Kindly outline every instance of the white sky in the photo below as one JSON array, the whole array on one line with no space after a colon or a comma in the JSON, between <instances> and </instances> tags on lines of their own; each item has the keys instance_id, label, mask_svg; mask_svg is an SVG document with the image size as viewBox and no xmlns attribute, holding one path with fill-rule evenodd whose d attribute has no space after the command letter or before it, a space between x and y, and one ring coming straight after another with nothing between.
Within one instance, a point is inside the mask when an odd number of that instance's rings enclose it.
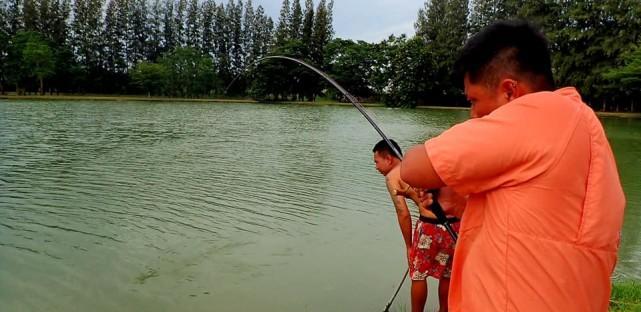
<instances>
[{"instance_id":1,"label":"white sky","mask_svg":"<svg viewBox=\"0 0 641 312\"><path fill-rule=\"evenodd\" d=\"M379 42L392 34L399 35L404 33L408 35L414 35L414 24L419 9L424 6L425 0L334 0L334 23L335 37L372 42ZM254 7L262 5L266 12L277 23L282 0L252 0ZM304 10L304 0L299 0ZM314 0L315 6L319 0Z\"/></svg>"}]
</instances>

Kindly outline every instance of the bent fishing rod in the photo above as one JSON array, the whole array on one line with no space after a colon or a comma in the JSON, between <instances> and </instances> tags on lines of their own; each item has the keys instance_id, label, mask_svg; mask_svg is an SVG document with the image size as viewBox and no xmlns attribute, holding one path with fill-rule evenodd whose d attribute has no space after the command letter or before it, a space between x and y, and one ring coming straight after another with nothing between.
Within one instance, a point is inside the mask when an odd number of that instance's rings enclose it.
<instances>
[{"instance_id":1,"label":"bent fishing rod","mask_svg":"<svg viewBox=\"0 0 641 312\"><path fill-rule=\"evenodd\" d=\"M225 90L225 93L240 76L243 73L249 68L257 66L264 61L276 59L289 60L304 66L320 75L342 93L363 116L384 140L399 159L403 159L402 155L398 149L396 149L389 139L371 117L366 110L358 100L328 75L324 72L313 66L301 60L292 57L273 55L275 56L268 56L258 59L247 67L231 81ZM430 208L437 218L438 222L444 226L455 242L458 238L437 199L438 195L438 191L430 191L433 195L433 202ZM397 295L409 271L409 268L405 273L401 282L393 296L386 306L384 312L388 311L393 301Z\"/></svg>"},{"instance_id":2,"label":"bent fishing rod","mask_svg":"<svg viewBox=\"0 0 641 312\"><path fill-rule=\"evenodd\" d=\"M308 68L320 75L341 92L351 103L366 119L388 145L397 157L402 160L403 158L399 150L396 149L389 139L371 117L367 111L358 100L332 78L324 72L313 66L301 60L292 57L275 55L276 56L267 56L259 59L252 63L243 71L233 79L226 89L225 94L229 88L240 76L245 71L249 68L254 67L267 60L274 59L282 59L292 61ZM450 223L437 200L438 191L431 191L433 194L433 203L430 207L432 211L436 216L439 223L443 224L448 232L456 242L458 237L456 233L454 232Z\"/></svg>"}]
</instances>

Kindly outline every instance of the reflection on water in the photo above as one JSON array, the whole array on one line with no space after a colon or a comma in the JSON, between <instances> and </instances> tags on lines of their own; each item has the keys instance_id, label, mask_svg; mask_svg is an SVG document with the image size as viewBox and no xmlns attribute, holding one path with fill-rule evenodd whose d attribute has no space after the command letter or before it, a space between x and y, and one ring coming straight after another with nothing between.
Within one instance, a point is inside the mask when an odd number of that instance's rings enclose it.
<instances>
[{"instance_id":1,"label":"reflection on water","mask_svg":"<svg viewBox=\"0 0 641 312\"><path fill-rule=\"evenodd\" d=\"M618 277L641 280L641 235L638 229L641 228L641 120L626 118L602 118L603 122L615 155L627 202L624 221L624 225L617 269Z\"/></svg>"},{"instance_id":2,"label":"reflection on water","mask_svg":"<svg viewBox=\"0 0 641 312\"><path fill-rule=\"evenodd\" d=\"M380 139L358 112L350 107L173 103L33 102L0 102L0 299L6 311L126 310L131 311L233 311L255 309L270 311L356 311L382 309L398 282L404 264L401 237L380 175L372 168L371 146ZM640 279L641 237L635 229L641 225L641 171L641 124L639 120L605 119L626 191L628 203L618 273ZM372 110L383 129L404 148L436 134L466 117L466 112L441 110L397 110L378 108ZM408 306L407 290L403 289L395 306Z\"/></svg>"}]
</instances>

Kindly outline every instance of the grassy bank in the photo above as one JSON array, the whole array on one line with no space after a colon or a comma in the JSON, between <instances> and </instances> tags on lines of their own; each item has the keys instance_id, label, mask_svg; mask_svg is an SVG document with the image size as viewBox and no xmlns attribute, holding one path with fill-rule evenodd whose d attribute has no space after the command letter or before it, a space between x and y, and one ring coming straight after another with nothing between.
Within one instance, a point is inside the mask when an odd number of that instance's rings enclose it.
<instances>
[{"instance_id":1,"label":"grassy bank","mask_svg":"<svg viewBox=\"0 0 641 312\"><path fill-rule=\"evenodd\" d=\"M626 282L618 282L614 284L611 296L610 303L610 311L615 312L641 312L641 283L633 281Z\"/></svg>"},{"instance_id":2,"label":"grassy bank","mask_svg":"<svg viewBox=\"0 0 641 312\"><path fill-rule=\"evenodd\" d=\"M80 100L87 101L133 101L156 102L190 102L213 103L259 103L259 101L247 98L185 98L163 97L156 97L120 95L22 95L20 96L8 94L10 95L0 95L0 100L32 100L55 101L76 101ZM314 102L302 101L271 101L266 103L278 104L282 103L304 105L326 105L351 106L351 103L338 102L332 100L320 99ZM363 106L373 107L384 106L382 103L362 103Z\"/></svg>"}]
</instances>

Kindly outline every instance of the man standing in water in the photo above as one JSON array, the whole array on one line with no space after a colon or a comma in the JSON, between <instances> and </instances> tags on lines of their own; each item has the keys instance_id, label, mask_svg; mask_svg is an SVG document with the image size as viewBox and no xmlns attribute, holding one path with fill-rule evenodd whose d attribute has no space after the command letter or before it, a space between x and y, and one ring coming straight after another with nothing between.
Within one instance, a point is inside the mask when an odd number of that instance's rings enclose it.
<instances>
[{"instance_id":1,"label":"man standing in water","mask_svg":"<svg viewBox=\"0 0 641 312\"><path fill-rule=\"evenodd\" d=\"M411 290L411 303L413 312L423 312L427 297L427 277L430 276L439 280L439 295L440 311L444 312L448 310L447 300L452 260L455 244L452 238L442 225L438 225L435 215L426 208L418 205L419 201L418 194L400 179L400 160L386 141L382 140L376 144L373 150L376 169L386 177L386 184L396 210L399 225L406 246L410 277L412 281ZM412 238L412 226L411 215L404 197L412 198L419 208L419 218ZM400 154L401 150L396 142L389 140ZM452 222L455 232L458 228L458 222ZM452 195L447 198L456 199Z\"/></svg>"},{"instance_id":2,"label":"man standing in water","mask_svg":"<svg viewBox=\"0 0 641 312\"><path fill-rule=\"evenodd\" d=\"M453 127L437 137L411 149L401 164L401 178L413 187L435 189L447 185L460 194L468 196L454 259L449 304L452 311L608 311L611 283L610 278L616 263L625 202L614 158L600 122L575 89L570 87L554 90L550 57L545 37L527 22L496 22L471 38L464 47L457 63L457 68L463 79L466 95L471 104L471 119Z\"/></svg>"}]
</instances>

